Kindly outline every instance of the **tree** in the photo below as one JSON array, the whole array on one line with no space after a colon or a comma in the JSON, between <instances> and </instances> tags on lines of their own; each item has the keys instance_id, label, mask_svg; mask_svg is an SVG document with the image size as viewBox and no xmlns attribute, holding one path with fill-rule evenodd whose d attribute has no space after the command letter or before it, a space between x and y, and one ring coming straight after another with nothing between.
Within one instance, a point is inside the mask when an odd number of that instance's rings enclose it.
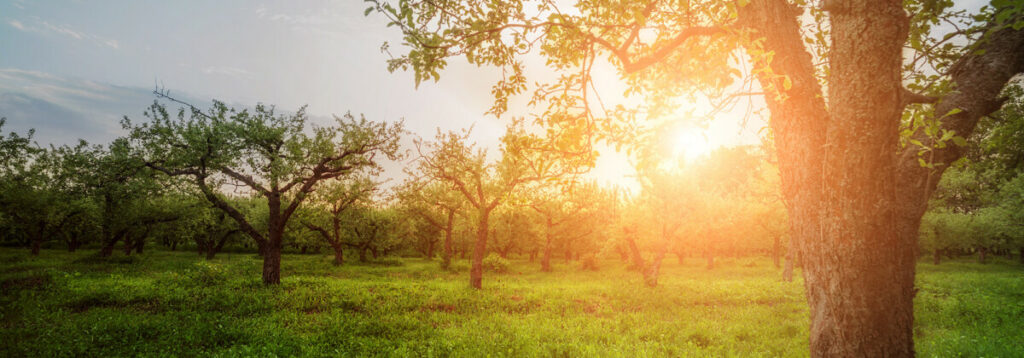
<instances>
[{"instance_id":1,"label":"tree","mask_svg":"<svg viewBox=\"0 0 1024 358\"><path fill-rule=\"evenodd\" d=\"M551 261L553 251L556 246L563 246L568 252L573 241L592 234L598 226L572 225L582 222L594 224L589 219L595 216L593 210L598 202L601 193L594 183L580 183L575 178L569 178L562 182L551 181L537 183L529 196L528 206L539 214L543 222L544 240L540 249L541 272L552 272Z\"/></svg>"},{"instance_id":2,"label":"tree","mask_svg":"<svg viewBox=\"0 0 1024 358\"><path fill-rule=\"evenodd\" d=\"M163 103L155 102L146 113L149 122L134 125L126 119L124 124L144 152L146 166L169 176L189 178L207 200L234 220L241 231L254 240L263 254L263 283L277 285L280 281L280 262L285 228L295 212L322 181L346 177L354 173L379 168L376 156L381 155L394 160L400 157L398 140L403 131L402 124L376 123L347 114L343 117L335 117L337 123L333 126L306 128L308 119L303 108L293 115L277 115L274 108L259 104L251 109L236 110L216 101L208 112L170 97L166 93L156 92L159 97L184 106L176 115L170 114ZM220 190L226 185L242 187L266 200L267 230L257 230L249 219Z\"/></svg>"},{"instance_id":3,"label":"tree","mask_svg":"<svg viewBox=\"0 0 1024 358\"><path fill-rule=\"evenodd\" d=\"M408 180L396 192L400 202L404 203L403 208L420 217L429 225L444 233L441 268L449 269L453 255L453 243L457 214L463 214L464 199L461 194L442 181L431 178L417 178L415 172L407 170L412 179Z\"/></svg>"},{"instance_id":4,"label":"tree","mask_svg":"<svg viewBox=\"0 0 1024 358\"><path fill-rule=\"evenodd\" d=\"M590 72L598 58L616 65L634 93L647 93L653 114L665 113L674 96L702 91L725 103L735 97L736 63L749 63L769 109L793 239L802 256L808 302L812 309L810 348L812 356L910 356L914 353L912 327L916 246L919 224L937 180L931 180L964 153L958 145L936 146L934 140L971 135L979 119L1002 106L1001 90L1010 78L1024 70L1024 33L1020 25L1024 15L1016 2L1000 0L976 18L952 10L953 2L868 0L789 3L784 0L676 2L580 2L570 11L553 2L512 2L398 1L397 5L375 1L373 8L403 32L408 52L388 62L391 69L413 68L416 81L437 78L451 56L463 56L470 64L503 66L507 73L494 87L496 114L506 110L509 97L527 90L521 55L538 47L550 66L564 73L554 84L538 86L533 103L547 100L549 112L566 113L570 107L587 113L579 117L544 116L540 120L555 130L580 124L565 118L587 118L608 137L629 138L628 126L600 120L590 112ZM966 30L956 30L946 37L932 27L942 18L967 24ZM902 132L911 144L900 148L901 122L909 107L919 117ZM637 111L624 110L607 118L621 118ZM949 41L953 38L965 39L961 48ZM905 44L914 52L904 60ZM801 19L814 19L810 26L802 26ZM927 160L918 155L928 145ZM920 70L934 65L939 71ZM981 27L972 21L988 21Z\"/></svg>"},{"instance_id":5,"label":"tree","mask_svg":"<svg viewBox=\"0 0 1024 358\"><path fill-rule=\"evenodd\" d=\"M327 243L331 246L335 254L334 265L342 265L344 261L344 240L342 225L345 218L346 210L354 206L367 204L372 200L371 196L377 189L377 184L367 177L359 176L355 176L342 180L335 180L328 183L319 191L313 197L314 207L310 208L309 220L302 220L302 225L315 232Z\"/></svg>"},{"instance_id":6,"label":"tree","mask_svg":"<svg viewBox=\"0 0 1024 358\"><path fill-rule=\"evenodd\" d=\"M395 247L399 241L399 236L402 232L398 216L394 209L377 207L363 204L346 211L348 225L345 227L349 230L348 240L344 243L358 252L360 262L368 262L367 253L371 253L374 259Z\"/></svg>"},{"instance_id":7,"label":"tree","mask_svg":"<svg viewBox=\"0 0 1024 358\"><path fill-rule=\"evenodd\" d=\"M518 122L511 124L502 140L501 157L497 162L488 162L485 151L466 143L467 132L460 134L453 132L445 134L438 131L434 142L416 141L419 154L417 171L421 176L442 182L461 195L472 212L469 216L476 222L470 277L470 286L477 289L482 288L483 259L487 252L490 216L495 208L509 197L511 193L525 183L559 177L579 167L576 160L563 162L559 152L545 150L543 139L525 133Z\"/></svg>"}]
</instances>

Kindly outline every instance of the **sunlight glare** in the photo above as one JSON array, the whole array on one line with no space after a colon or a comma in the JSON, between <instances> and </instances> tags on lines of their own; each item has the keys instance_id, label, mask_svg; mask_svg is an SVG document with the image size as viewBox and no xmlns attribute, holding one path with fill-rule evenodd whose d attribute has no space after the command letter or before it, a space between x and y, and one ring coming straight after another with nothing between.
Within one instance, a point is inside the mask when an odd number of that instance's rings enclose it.
<instances>
[{"instance_id":1,"label":"sunlight glare","mask_svg":"<svg viewBox=\"0 0 1024 358\"><path fill-rule=\"evenodd\" d=\"M683 156L688 162L710 152L710 145L705 135L695 129L690 128L678 130L673 139L672 150L673 156L678 157Z\"/></svg>"}]
</instances>

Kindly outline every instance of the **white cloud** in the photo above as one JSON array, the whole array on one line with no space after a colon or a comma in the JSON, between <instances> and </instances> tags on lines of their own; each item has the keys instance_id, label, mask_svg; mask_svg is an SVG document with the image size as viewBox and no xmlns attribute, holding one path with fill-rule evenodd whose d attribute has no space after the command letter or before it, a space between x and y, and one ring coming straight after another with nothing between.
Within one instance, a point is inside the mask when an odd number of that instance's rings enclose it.
<instances>
[{"instance_id":1,"label":"white cloud","mask_svg":"<svg viewBox=\"0 0 1024 358\"><path fill-rule=\"evenodd\" d=\"M120 45L118 41L113 39L107 38L73 29L66 25L52 24L37 18L29 24L13 19L8 21L9 25L21 31L42 34L54 34L71 38L77 40L87 40L101 46L109 47L115 49L119 49Z\"/></svg>"}]
</instances>

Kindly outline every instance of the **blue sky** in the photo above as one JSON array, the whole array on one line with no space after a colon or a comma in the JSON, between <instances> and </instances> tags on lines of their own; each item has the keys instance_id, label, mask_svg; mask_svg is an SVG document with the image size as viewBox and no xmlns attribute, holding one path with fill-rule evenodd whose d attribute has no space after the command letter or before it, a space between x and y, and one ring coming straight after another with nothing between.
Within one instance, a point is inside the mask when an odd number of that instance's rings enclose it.
<instances>
[{"instance_id":1,"label":"blue sky","mask_svg":"<svg viewBox=\"0 0 1024 358\"><path fill-rule=\"evenodd\" d=\"M293 110L308 103L309 112L324 119L330 114L365 113L370 119L391 121L406 117L409 128L426 136L436 128L455 129L475 124L474 133L482 141L499 137L504 124L483 114L491 102L488 92L493 77L478 74L489 70L455 66L440 84L427 83L416 90L409 73L388 73L380 47L385 41L400 42L399 35L377 16L364 17L361 1L252 2L238 1L112 1L92 2L70 1L8 1L0 3L0 115L8 117L7 131L36 127L39 142L66 143L80 137L93 141L106 141L120 132L117 122L122 114L137 118L153 98L150 92L157 84L205 105L212 97L242 106L262 102Z\"/></svg>"}]
</instances>

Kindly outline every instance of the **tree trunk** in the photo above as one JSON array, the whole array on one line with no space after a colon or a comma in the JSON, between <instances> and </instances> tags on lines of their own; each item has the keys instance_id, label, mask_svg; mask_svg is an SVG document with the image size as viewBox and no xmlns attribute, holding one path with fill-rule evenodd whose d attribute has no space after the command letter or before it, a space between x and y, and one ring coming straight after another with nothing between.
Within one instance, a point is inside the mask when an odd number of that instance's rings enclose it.
<instances>
[{"instance_id":1,"label":"tree trunk","mask_svg":"<svg viewBox=\"0 0 1024 358\"><path fill-rule=\"evenodd\" d=\"M553 228L553 224L552 220L548 217L546 224L546 239L545 244L543 248L543 253L541 259L541 272L551 272L552 270L550 261L551 261L553 242L552 244Z\"/></svg>"},{"instance_id":2,"label":"tree trunk","mask_svg":"<svg viewBox=\"0 0 1024 358\"><path fill-rule=\"evenodd\" d=\"M427 255L426 255L429 260L433 260L434 254L435 242L436 238L434 238L429 241L428 242L427 251Z\"/></svg>"},{"instance_id":3,"label":"tree trunk","mask_svg":"<svg viewBox=\"0 0 1024 358\"><path fill-rule=\"evenodd\" d=\"M659 273L660 275L660 269L667 250L663 248L664 249L659 250L652 261L650 266L644 273L644 280L646 285L650 287L656 287L658 283Z\"/></svg>"},{"instance_id":4,"label":"tree trunk","mask_svg":"<svg viewBox=\"0 0 1024 358\"><path fill-rule=\"evenodd\" d=\"M133 241L130 234L125 237L123 244L123 249L124 253L126 256L130 256L132 251L134 247Z\"/></svg>"},{"instance_id":5,"label":"tree trunk","mask_svg":"<svg viewBox=\"0 0 1024 358\"><path fill-rule=\"evenodd\" d=\"M631 268L638 270L644 270L645 264L642 256L639 249L636 244L634 235L635 233L632 229L628 228L623 228L624 236L624 240L626 241L629 248L633 263Z\"/></svg>"},{"instance_id":6,"label":"tree trunk","mask_svg":"<svg viewBox=\"0 0 1024 358\"><path fill-rule=\"evenodd\" d=\"M986 264L987 262L987 251L988 251L987 247L979 247L978 250L978 262L982 264Z\"/></svg>"},{"instance_id":7,"label":"tree trunk","mask_svg":"<svg viewBox=\"0 0 1024 358\"><path fill-rule=\"evenodd\" d=\"M772 250L772 256L774 265L777 269L781 267L781 240L780 236L775 236L774 238Z\"/></svg>"},{"instance_id":8,"label":"tree trunk","mask_svg":"<svg viewBox=\"0 0 1024 358\"><path fill-rule=\"evenodd\" d=\"M178 243L179 242L175 241L171 243L170 247L171 251L176 251L176 247Z\"/></svg>"},{"instance_id":9,"label":"tree trunk","mask_svg":"<svg viewBox=\"0 0 1024 358\"><path fill-rule=\"evenodd\" d=\"M30 247L31 255L36 256L38 256L40 252L42 239L33 239L30 244Z\"/></svg>"},{"instance_id":10,"label":"tree trunk","mask_svg":"<svg viewBox=\"0 0 1024 358\"><path fill-rule=\"evenodd\" d=\"M332 246L334 253L334 259L333 264L336 266L340 266L344 264L344 251L343 247L340 243L336 245L332 245Z\"/></svg>"},{"instance_id":11,"label":"tree trunk","mask_svg":"<svg viewBox=\"0 0 1024 358\"><path fill-rule=\"evenodd\" d=\"M934 265L938 265L941 263L941 259L942 251L941 249L934 249L933 252L933 263Z\"/></svg>"},{"instance_id":12,"label":"tree trunk","mask_svg":"<svg viewBox=\"0 0 1024 358\"><path fill-rule=\"evenodd\" d=\"M120 241L125 236L125 232L120 232L116 233L111 233L112 237L108 238L103 244L100 251L100 257L108 257L112 256L116 243Z\"/></svg>"},{"instance_id":13,"label":"tree trunk","mask_svg":"<svg viewBox=\"0 0 1024 358\"><path fill-rule=\"evenodd\" d=\"M70 233L70 238L68 242L68 252L75 252L77 249L79 245L79 237L78 233Z\"/></svg>"},{"instance_id":14,"label":"tree trunk","mask_svg":"<svg viewBox=\"0 0 1024 358\"><path fill-rule=\"evenodd\" d=\"M305 255L307 252L307 246L303 245L301 246L300 247L300 254Z\"/></svg>"},{"instance_id":15,"label":"tree trunk","mask_svg":"<svg viewBox=\"0 0 1024 358\"><path fill-rule=\"evenodd\" d=\"M367 250L368 249L364 247L360 247L359 250L359 261L364 263L368 261Z\"/></svg>"},{"instance_id":16,"label":"tree trunk","mask_svg":"<svg viewBox=\"0 0 1024 358\"><path fill-rule=\"evenodd\" d=\"M269 285L280 284L281 249L280 243L275 243L271 241L266 246L263 259L263 273L262 275L263 283Z\"/></svg>"},{"instance_id":17,"label":"tree trunk","mask_svg":"<svg viewBox=\"0 0 1024 358\"><path fill-rule=\"evenodd\" d=\"M675 253L676 257L677 257L677 261L679 265L684 265L685 261L685 255L683 251L679 250L678 249Z\"/></svg>"},{"instance_id":18,"label":"tree trunk","mask_svg":"<svg viewBox=\"0 0 1024 358\"><path fill-rule=\"evenodd\" d=\"M1019 259L1020 263L1024 264L1024 247L1020 247L1019 250Z\"/></svg>"},{"instance_id":19,"label":"tree trunk","mask_svg":"<svg viewBox=\"0 0 1024 358\"><path fill-rule=\"evenodd\" d=\"M488 236L488 225L490 210L485 208L480 211L480 216L477 229L477 236L472 256L472 260L470 274L470 286L476 289L482 289L482 271L483 273L482 262L486 252L486 247Z\"/></svg>"},{"instance_id":20,"label":"tree trunk","mask_svg":"<svg viewBox=\"0 0 1024 358\"><path fill-rule=\"evenodd\" d=\"M144 252L145 238L146 237L142 237L137 240L137 241L135 245L135 249L137 254L141 254Z\"/></svg>"},{"instance_id":21,"label":"tree trunk","mask_svg":"<svg viewBox=\"0 0 1024 358\"><path fill-rule=\"evenodd\" d=\"M449 209L447 218L443 248L444 248L443 255L442 268L447 270L450 267L453 255L453 246L452 238L454 226L455 211Z\"/></svg>"},{"instance_id":22,"label":"tree trunk","mask_svg":"<svg viewBox=\"0 0 1024 358\"><path fill-rule=\"evenodd\" d=\"M896 201L899 126L904 105L901 72L903 47L909 22L900 0L873 0L825 1L831 25L830 77L827 95L822 96L810 58L801 41L797 8L784 1L756 0L741 9L741 19L766 37L764 47L774 53L771 65L774 73L785 75L792 86L782 101L768 99L778 150L783 192L790 215L793 240L797 241L811 316L810 345L811 356L913 356L913 305L916 238L903 235L898 207L904 202L923 202L927 197ZM779 81L763 73L759 78L766 89ZM830 98L827 108L820 98Z\"/></svg>"}]
</instances>

